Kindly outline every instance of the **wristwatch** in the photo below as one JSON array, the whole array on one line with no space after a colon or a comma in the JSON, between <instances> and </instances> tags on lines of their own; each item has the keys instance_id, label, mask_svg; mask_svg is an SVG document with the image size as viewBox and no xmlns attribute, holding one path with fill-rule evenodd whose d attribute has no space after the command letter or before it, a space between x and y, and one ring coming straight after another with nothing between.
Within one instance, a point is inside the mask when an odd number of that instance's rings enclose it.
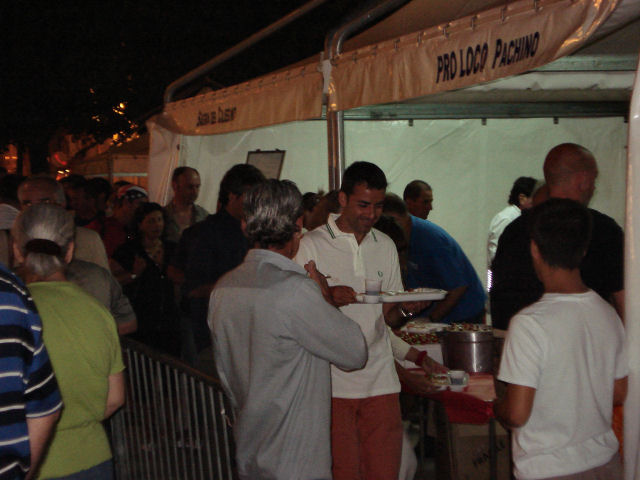
<instances>
[{"instance_id":1,"label":"wristwatch","mask_svg":"<svg viewBox=\"0 0 640 480\"><path fill-rule=\"evenodd\" d=\"M415 313L406 311L402 306L400 306L399 311L402 316L402 317L410 319L414 317L415 315Z\"/></svg>"}]
</instances>

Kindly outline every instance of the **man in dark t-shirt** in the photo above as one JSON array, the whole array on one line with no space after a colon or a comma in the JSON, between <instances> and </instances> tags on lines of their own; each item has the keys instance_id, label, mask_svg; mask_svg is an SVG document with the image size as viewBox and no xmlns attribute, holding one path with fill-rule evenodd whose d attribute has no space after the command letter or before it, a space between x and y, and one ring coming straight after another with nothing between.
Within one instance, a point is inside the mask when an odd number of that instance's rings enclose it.
<instances>
[{"instance_id":1,"label":"man in dark t-shirt","mask_svg":"<svg viewBox=\"0 0 640 480\"><path fill-rule=\"evenodd\" d=\"M184 288L189 306L189 312L197 354L211 345L211 336L207 324L208 302L215 283L225 273L239 265L243 260L248 250L248 244L241 227L243 212L242 205L244 194L250 187L264 180L264 176L256 167L246 164L239 164L232 167L221 180L219 198L221 208L216 214L210 215L196 226L192 233L192 244L188 249L186 263Z\"/></svg>"},{"instance_id":2,"label":"man in dark t-shirt","mask_svg":"<svg viewBox=\"0 0 640 480\"><path fill-rule=\"evenodd\" d=\"M490 293L492 325L497 328L507 329L511 317L520 310L538 300L544 291L534 271L530 252L529 217L524 214L506 228L499 240L497 252L492 264L493 284ZM624 286L623 269L624 235L622 230L613 219L593 209L589 209L593 219L592 238L580 269L584 283L613 305L622 318L624 311ZM545 179L549 187L549 193L551 198L569 198L587 205L593 194L598 171L595 158L586 148L574 144L562 144L553 148L546 157L544 167Z\"/></svg>"}]
</instances>

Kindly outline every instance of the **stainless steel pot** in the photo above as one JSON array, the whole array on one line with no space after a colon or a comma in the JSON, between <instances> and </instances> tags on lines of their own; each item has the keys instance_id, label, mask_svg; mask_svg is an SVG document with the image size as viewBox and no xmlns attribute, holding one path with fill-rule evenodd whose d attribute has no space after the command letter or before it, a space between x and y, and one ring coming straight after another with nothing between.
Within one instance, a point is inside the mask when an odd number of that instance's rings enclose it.
<instances>
[{"instance_id":1,"label":"stainless steel pot","mask_svg":"<svg viewBox=\"0 0 640 480\"><path fill-rule=\"evenodd\" d=\"M493 370L493 357L494 353L493 344L494 339L492 330L484 331L445 331L440 332L444 365L450 369L463 370L467 372L474 373L482 372L490 374Z\"/></svg>"}]
</instances>

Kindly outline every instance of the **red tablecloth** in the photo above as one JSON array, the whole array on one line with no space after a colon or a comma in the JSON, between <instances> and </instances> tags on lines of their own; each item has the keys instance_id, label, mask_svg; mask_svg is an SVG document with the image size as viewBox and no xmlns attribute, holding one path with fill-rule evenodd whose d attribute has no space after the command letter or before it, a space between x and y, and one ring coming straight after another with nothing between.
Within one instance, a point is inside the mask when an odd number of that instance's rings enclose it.
<instances>
[{"instance_id":1,"label":"red tablecloth","mask_svg":"<svg viewBox=\"0 0 640 480\"><path fill-rule=\"evenodd\" d=\"M436 392L427 395L425 397L441 402L445 408L449 422L454 423L485 424L493 417L493 409L492 400L496 398L493 377L491 374L470 374L469 383L463 392L455 392L448 390ZM403 383L403 390L407 393L415 394L415 392L411 392ZM421 374L421 370L416 370L415 374Z\"/></svg>"}]
</instances>

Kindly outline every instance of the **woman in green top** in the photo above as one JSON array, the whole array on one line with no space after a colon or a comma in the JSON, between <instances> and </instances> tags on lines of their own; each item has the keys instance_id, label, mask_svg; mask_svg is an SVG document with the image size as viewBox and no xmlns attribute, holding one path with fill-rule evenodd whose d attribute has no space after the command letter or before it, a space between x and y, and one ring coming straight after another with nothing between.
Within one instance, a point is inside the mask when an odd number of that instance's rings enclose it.
<instances>
[{"instance_id":1,"label":"woman in green top","mask_svg":"<svg viewBox=\"0 0 640 480\"><path fill-rule=\"evenodd\" d=\"M71 213L56 205L38 204L30 207L19 215L12 229L16 259L23 264L23 274L42 319L44 341L47 347L63 398L64 408L38 478L51 479L67 478L74 473L73 479L113 479L112 454L101 422L112 414L124 403L125 391L121 353L115 322L110 314L99 302L76 285L66 281L65 270L73 255L74 222Z\"/></svg>"}]
</instances>

